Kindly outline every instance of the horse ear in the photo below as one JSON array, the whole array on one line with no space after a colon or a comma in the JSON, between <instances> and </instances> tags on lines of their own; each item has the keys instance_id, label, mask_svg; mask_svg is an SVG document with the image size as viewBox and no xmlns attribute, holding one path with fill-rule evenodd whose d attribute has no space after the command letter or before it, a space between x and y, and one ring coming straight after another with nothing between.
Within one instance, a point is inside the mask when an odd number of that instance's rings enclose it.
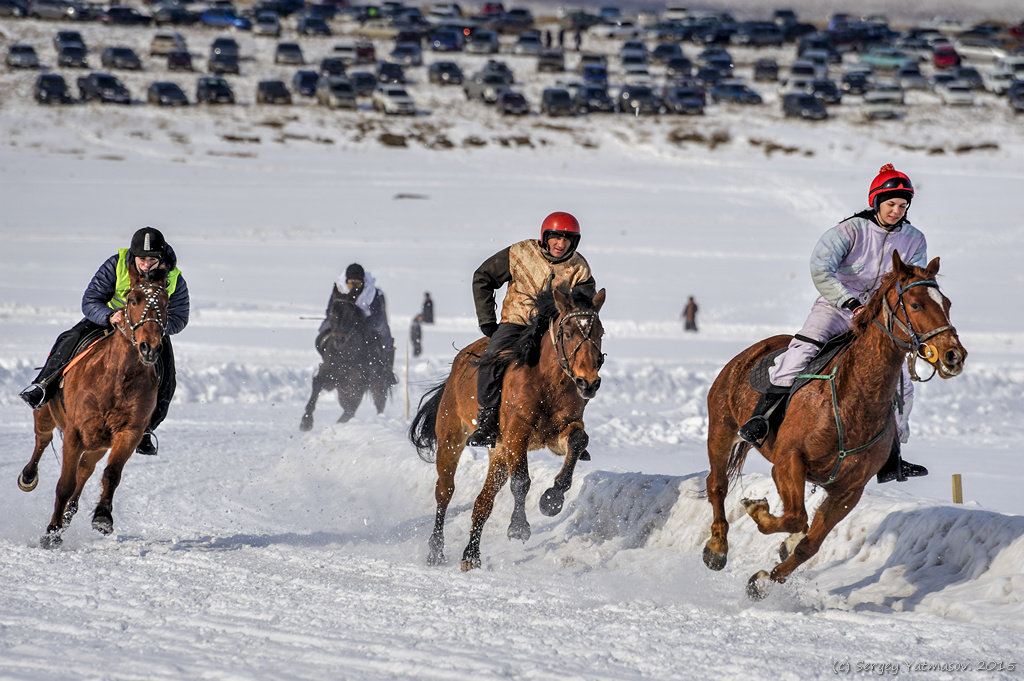
<instances>
[{"instance_id":1,"label":"horse ear","mask_svg":"<svg viewBox=\"0 0 1024 681\"><path fill-rule=\"evenodd\" d=\"M603 287L594 297L592 300L592 304L595 312L599 312L601 308L605 302L606 298L606 291Z\"/></svg>"},{"instance_id":2,"label":"horse ear","mask_svg":"<svg viewBox=\"0 0 1024 681\"><path fill-rule=\"evenodd\" d=\"M929 263L926 268L927 271L930 277L934 277L939 271L940 259L939 257L934 257Z\"/></svg>"},{"instance_id":3,"label":"horse ear","mask_svg":"<svg viewBox=\"0 0 1024 681\"><path fill-rule=\"evenodd\" d=\"M560 314L563 314L570 306L570 301L568 297L557 288L552 290L552 295L557 309Z\"/></svg>"},{"instance_id":4,"label":"horse ear","mask_svg":"<svg viewBox=\"0 0 1024 681\"><path fill-rule=\"evenodd\" d=\"M893 270L895 272L898 274L902 274L907 273L907 268L903 262L897 250L894 250L892 254Z\"/></svg>"}]
</instances>

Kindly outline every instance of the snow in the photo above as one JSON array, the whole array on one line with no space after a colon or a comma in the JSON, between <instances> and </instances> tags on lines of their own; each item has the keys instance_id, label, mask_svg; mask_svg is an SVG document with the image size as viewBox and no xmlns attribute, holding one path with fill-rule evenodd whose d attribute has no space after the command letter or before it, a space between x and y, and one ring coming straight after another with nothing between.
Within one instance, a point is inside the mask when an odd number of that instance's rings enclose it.
<instances>
[{"instance_id":1,"label":"snow","mask_svg":"<svg viewBox=\"0 0 1024 681\"><path fill-rule=\"evenodd\" d=\"M500 120L481 106L419 83L409 88L423 112L412 120L387 120L369 111L332 114L308 105L166 112L149 106L40 108L30 102L31 75L0 71L0 266L0 497L0 679L582 679L829 678L844 674L917 673L959 679L958 664L985 678L1019 678L1024 551L1023 463L1024 317L1020 312L1024 227L1019 210L1024 134L1003 100L983 95L976 110L949 112L925 93L915 93L907 120L867 125L851 104L823 126L784 121L773 94L761 111L718 108L703 119ZM773 566L781 537L762 537L743 513L739 498L764 496L779 507L768 465L755 452L729 498L731 561L720 574L705 569L700 557L712 514L699 494L707 471L705 391L726 361L759 338L798 329L814 297L805 262L820 232L861 207L869 178L889 161L912 176L918 193L910 214L943 264L939 280L969 355L964 376L920 385L906 458L929 467L932 475L904 483L874 484L814 557L760 603L748 602L743 589L751 573ZM447 524L446 566L426 567L435 474L406 439L407 409L444 376L455 351L477 337L469 277L484 257L532 234L550 210L572 211L583 223L582 250L607 293L604 384L585 414L593 461L581 463L561 515L547 519L536 509L561 462L546 452L533 453L527 510L534 534L526 544L505 539L512 498L503 489L482 537L483 568L464 574L457 567L487 463L482 451L464 453ZM60 550L39 549L59 468L56 452L43 455L40 488L24 495L14 483L31 450L32 417L17 397L59 332L78 320L80 294L100 262L145 223L161 228L176 250L192 295L193 320L175 340L179 390L160 435L160 456L132 458L115 497L113 536L100 536L87 523L99 476L90 481ZM312 433L297 430L316 360L312 340L334 277L352 260L364 264L387 294L392 329L401 343L427 289L433 295L438 322L424 327L424 355L406 364L404 343L397 352L400 382L382 417L366 401L353 421L339 426L332 394L322 396ZM4 21L0 27L47 45L54 24ZM689 294L700 303L699 334L684 334L677 316ZM963 476L964 505L950 503L950 475ZM237 90L250 98L257 71L252 68ZM266 64L269 45L242 42ZM150 74L125 79L137 97ZM383 132L407 139L405 148L381 143ZM89 26L86 41L101 45L103 28ZM808 506L816 508L824 492L808 487ZM193 50L212 37L188 34Z\"/></svg>"}]
</instances>

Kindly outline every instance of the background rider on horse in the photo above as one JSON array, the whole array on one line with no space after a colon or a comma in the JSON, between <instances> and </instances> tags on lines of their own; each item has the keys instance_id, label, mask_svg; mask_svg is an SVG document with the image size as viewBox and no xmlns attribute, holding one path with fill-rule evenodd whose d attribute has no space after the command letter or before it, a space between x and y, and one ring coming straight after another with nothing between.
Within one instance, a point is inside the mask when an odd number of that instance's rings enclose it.
<instances>
[{"instance_id":1,"label":"background rider on horse","mask_svg":"<svg viewBox=\"0 0 1024 681\"><path fill-rule=\"evenodd\" d=\"M121 249L105 261L95 273L82 298L83 319L72 328L59 335L43 367L33 382L19 394L34 409L39 409L57 393L63 370L73 358L82 340L94 331L110 331L123 317L124 296L130 287L128 269L132 265L142 277L158 279L165 271L169 298L166 325L160 353L161 375L156 407L137 450L139 454L156 455L159 447L152 433L165 418L176 387L174 357L169 336L179 333L189 322L190 303L188 287L177 265L176 255L160 231L151 227L136 230L127 249Z\"/></svg>"},{"instance_id":2,"label":"background rider on horse","mask_svg":"<svg viewBox=\"0 0 1024 681\"><path fill-rule=\"evenodd\" d=\"M482 263L473 275L473 293L480 331L491 339L480 361L477 377L477 398L479 405L477 428L466 441L469 446L494 447L499 433L499 412L505 365L501 362L485 361L497 354L514 346L529 323L535 308L536 297L545 289L558 288L569 290L582 285L589 296L595 295L596 287L588 263L576 250L580 239L580 225L575 217L565 212L553 212L542 223L540 240L532 239L523 240L497 252ZM502 306L500 324L496 316L495 290L508 283Z\"/></svg>"},{"instance_id":3,"label":"background rider on horse","mask_svg":"<svg viewBox=\"0 0 1024 681\"><path fill-rule=\"evenodd\" d=\"M316 342L316 346L321 355L324 356L324 343L330 332L331 313L332 305L336 298L342 296L349 296L366 317L368 326L376 333L379 342L378 355L381 366L389 373L392 371L395 351L394 342L387 318L385 293L376 287L374 277L358 263L351 263L335 281L327 306L324 322L320 326ZM391 382L395 382L392 375Z\"/></svg>"},{"instance_id":4,"label":"background rider on horse","mask_svg":"<svg viewBox=\"0 0 1024 681\"><path fill-rule=\"evenodd\" d=\"M903 262L923 268L927 262L927 243L924 235L907 220L907 212L914 195L914 187L907 175L886 163L870 183L867 197L870 208L853 215L830 229L820 238L811 255L810 268L813 282L819 293L805 322L775 366L770 388L760 399L751 418L739 430L739 437L757 447L769 434L769 411L787 395L798 374L802 373L824 342L850 329L852 320L879 286L883 276L892 270L892 252L898 251ZM913 386L905 364L901 378L903 403L891 456L877 475L878 482L928 475L926 467L902 461L899 442L907 442L909 435L909 416L913 401Z\"/></svg>"}]
</instances>

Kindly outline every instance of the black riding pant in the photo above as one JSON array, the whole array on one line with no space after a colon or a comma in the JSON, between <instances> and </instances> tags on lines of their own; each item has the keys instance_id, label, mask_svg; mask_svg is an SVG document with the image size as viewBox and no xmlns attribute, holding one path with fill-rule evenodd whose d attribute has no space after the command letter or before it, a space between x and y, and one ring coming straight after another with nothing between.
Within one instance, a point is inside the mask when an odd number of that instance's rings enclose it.
<instances>
[{"instance_id":1,"label":"black riding pant","mask_svg":"<svg viewBox=\"0 0 1024 681\"><path fill-rule=\"evenodd\" d=\"M487 348L481 357L478 369L477 390L477 399L481 408L496 408L500 406L502 386L506 363L491 361L498 353L510 349L515 346L526 326L510 323L500 323L491 337Z\"/></svg>"}]
</instances>

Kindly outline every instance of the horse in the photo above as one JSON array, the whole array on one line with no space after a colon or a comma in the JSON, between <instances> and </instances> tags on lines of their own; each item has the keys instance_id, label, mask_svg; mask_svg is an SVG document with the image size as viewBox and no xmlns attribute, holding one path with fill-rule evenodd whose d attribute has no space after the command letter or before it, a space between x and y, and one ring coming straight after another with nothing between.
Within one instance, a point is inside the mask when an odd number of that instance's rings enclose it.
<instances>
[{"instance_id":1,"label":"horse","mask_svg":"<svg viewBox=\"0 0 1024 681\"><path fill-rule=\"evenodd\" d=\"M102 492L92 518L92 527L104 535L113 531L113 495L121 479L123 468L140 442L156 405L159 382L157 363L166 326L168 297L166 271L158 269L151 279L141 275L131 263L128 268L130 286L124 298L124 319L65 369L60 393L34 412L35 447L29 462L18 476L19 489L30 493L38 483L38 464L43 451L51 443L55 426L63 432L62 461L53 514L40 545L54 549L62 543L62 533L77 511L80 496L97 463L110 451L102 479Z\"/></svg>"},{"instance_id":2,"label":"horse","mask_svg":"<svg viewBox=\"0 0 1024 681\"><path fill-rule=\"evenodd\" d=\"M741 501L762 534L789 533L779 552L781 561L769 572L761 569L748 580L747 595L755 601L767 596L771 582L782 583L800 565L815 555L829 532L858 504L866 485L887 460L895 437L894 398L900 385L903 360L915 377L914 364L919 355L945 380L961 374L967 354L949 318L950 301L941 292L935 278L940 266L937 257L924 268L904 264L897 252L892 253L893 268L853 321L852 341L816 375L800 375L810 381L791 395L785 417L758 449L773 466L772 476L782 502L782 515L772 515L767 499ZM721 570L728 560L728 525L724 503L730 481L739 475L751 445L737 438L737 429L751 413L759 396L748 381L753 369L763 358L787 346L791 336L776 336L754 344L729 361L708 391L708 452L710 467L705 490L713 511L712 533L703 550L703 561L711 570ZM821 487L827 493L809 527L804 495L806 481Z\"/></svg>"},{"instance_id":3,"label":"horse","mask_svg":"<svg viewBox=\"0 0 1024 681\"><path fill-rule=\"evenodd\" d=\"M606 298L604 289L591 296L579 290L567 292L556 290L540 294L536 314L524 333L524 343L497 359L509 363L503 381L499 439L491 452L486 480L473 506L471 536L462 556L461 569L467 571L481 566L480 544L483 528L493 509L494 498L510 477L514 506L507 537L527 541L532 533L525 511L525 499L531 484L526 453L545 447L564 459L563 466L540 500L540 512L549 517L560 513L578 460L590 460L586 448L589 442L582 418L586 403L596 395L601 383L599 372L605 358L600 347L604 331L598 314ZM429 541L428 565L444 564L444 525L447 508L454 492L455 473L469 434L475 429L478 360L488 345L488 338L481 338L457 353L447 379L424 395L408 434L423 460L430 461L429 453L436 453L435 522Z\"/></svg>"},{"instance_id":4,"label":"horse","mask_svg":"<svg viewBox=\"0 0 1024 681\"><path fill-rule=\"evenodd\" d=\"M313 425L313 415L320 393L326 390L336 390L339 403L343 411L337 423L345 423L354 416L366 392L371 393L378 415L383 412L391 387L395 382L391 364L392 358L388 358L378 335L369 325L363 312L355 303L355 297L347 293L333 296L328 317L329 331L318 344L323 359L312 379L312 390L300 424L301 431L309 431Z\"/></svg>"}]
</instances>

